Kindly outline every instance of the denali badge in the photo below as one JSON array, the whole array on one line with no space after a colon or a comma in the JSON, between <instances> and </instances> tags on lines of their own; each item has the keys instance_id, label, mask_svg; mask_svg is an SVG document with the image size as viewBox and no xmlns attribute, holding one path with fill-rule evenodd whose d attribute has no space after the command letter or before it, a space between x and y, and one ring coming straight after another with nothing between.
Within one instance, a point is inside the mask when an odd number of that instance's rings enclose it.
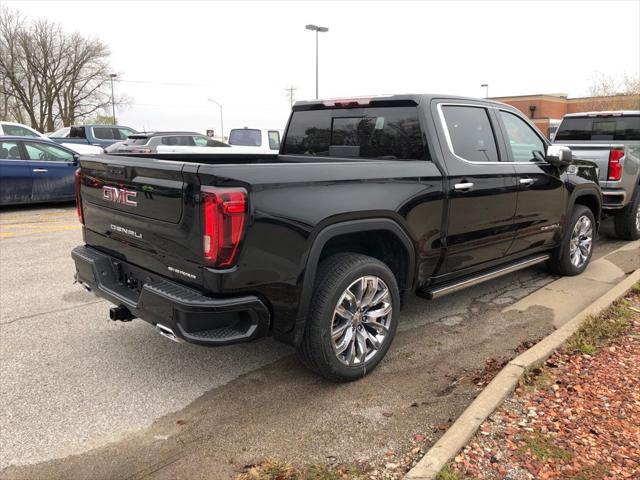
<instances>
[{"instance_id":1,"label":"denali badge","mask_svg":"<svg viewBox=\"0 0 640 480\"><path fill-rule=\"evenodd\" d=\"M168 270L174 273L176 273L192 279L196 279L196 275L178 269L171 266L167 266Z\"/></svg>"},{"instance_id":2,"label":"denali badge","mask_svg":"<svg viewBox=\"0 0 640 480\"><path fill-rule=\"evenodd\" d=\"M142 238L142 234L140 234L134 231L135 230L128 229L124 227L112 224L110 224L110 229L119 233L120 233L132 236L136 238L141 239Z\"/></svg>"},{"instance_id":3,"label":"denali badge","mask_svg":"<svg viewBox=\"0 0 640 480\"><path fill-rule=\"evenodd\" d=\"M102 186L102 193L103 199L116 203L128 205L133 206L137 206L137 202L130 199L137 196L137 192L129 190L125 188L119 188L108 186Z\"/></svg>"}]
</instances>

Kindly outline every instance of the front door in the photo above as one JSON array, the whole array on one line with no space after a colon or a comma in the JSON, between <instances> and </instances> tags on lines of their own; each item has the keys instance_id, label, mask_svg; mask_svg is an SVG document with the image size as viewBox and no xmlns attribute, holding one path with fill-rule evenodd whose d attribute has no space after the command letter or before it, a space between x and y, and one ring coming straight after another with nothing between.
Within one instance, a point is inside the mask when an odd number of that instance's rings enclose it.
<instances>
[{"instance_id":1,"label":"front door","mask_svg":"<svg viewBox=\"0 0 640 480\"><path fill-rule=\"evenodd\" d=\"M483 268L483 264L502 258L507 254L514 237L514 221L517 192L516 172L512 163L507 163L508 159L493 110L481 104L451 104L443 103L438 105L437 112L447 145L442 146L449 179L448 191L449 201L447 236L447 259L444 273L462 273Z\"/></svg>"},{"instance_id":2,"label":"front door","mask_svg":"<svg viewBox=\"0 0 640 480\"><path fill-rule=\"evenodd\" d=\"M24 146L26 155L29 161L33 177L32 197L33 201L44 201L69 200L75 198L74 181L74 175L77 165L73 153L52 143L24 141Z\"/></svg>"},{"instance_id":3,"label":"front door","mask_svg":"<svg viewBox=\"0 0 640 480\"><path fill-rule=\"evenodd\" d=\"M537 250L556 244L560 241L561 225L564 220L567 191L560 170L545 161L547 143L524 119L512 112L504 110L497 110L500 119L509 155L514 163L518 180L518 190L517 209L515 218L516 232L514 242L508 253L513 254L533 253Z\"/></svg>"},{"instance_id":4,"label":"front door","mask_svg":"<svg viewBox=\"0 0 640 480\"><path fill-rule=\"evenodd\" d=\"M14 140L10 141L0 141L0 204L26 203L31 200L32 184L32 174L28 161L23 158L17 141Z\"/></svg>"}]
</instances>

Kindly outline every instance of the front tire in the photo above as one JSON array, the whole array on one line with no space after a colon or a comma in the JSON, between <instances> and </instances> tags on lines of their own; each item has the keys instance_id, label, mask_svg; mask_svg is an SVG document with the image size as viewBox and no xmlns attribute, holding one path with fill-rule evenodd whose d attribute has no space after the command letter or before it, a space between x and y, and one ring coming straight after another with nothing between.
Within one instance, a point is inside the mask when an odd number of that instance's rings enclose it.
<instances>
[{"instance_id":1,"label":"front tire","mask_svg":"<svg viewBox=\"0 0 640 480\"><path fill-rule=\"evenodd\" d=\"M593 243L595 238L596 228L596 223L595 218L591 210L583 205L576 205L573 210L567 230L561 243L556 249L548 263L550 270L555 273L566 276L573 276L582 273L587 267L590 261L593 251Z\"/></svg>"},{"instance_id":2,"label":"front tire","mask_svg":"<svg viewBox=\"0 0 640 480\"><path fill-rule=\"evenodd\" d=\"M314 292L303 338L298 348L299 359L310 369L328 379L336 381L352 381L363 377L377 366L385 355L395 335L399 316L400 296L396 278L387 265L373 257L352 253L342 253L326 258L320 265L314 285Z\"/></svg>"},{"instance_id":3,"label":"front tire","mask_svg":"<svg viewBox=\"0 0 640 480\"><path fill-rule=\"evenodd\" d=\"M616 237L627 240L636 240L640 238L640 186L637 187L630 203L619 212L614 215L614 224Z\"/></svg>"}]
</instances>

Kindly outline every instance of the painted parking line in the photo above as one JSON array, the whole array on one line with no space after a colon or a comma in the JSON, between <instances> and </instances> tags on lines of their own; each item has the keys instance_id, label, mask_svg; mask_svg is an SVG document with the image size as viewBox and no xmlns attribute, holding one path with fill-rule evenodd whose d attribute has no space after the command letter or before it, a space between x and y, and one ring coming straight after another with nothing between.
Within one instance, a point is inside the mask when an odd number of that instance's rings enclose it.
<instances>
[{"instance_id":1,"label":"painted parking line","mask_svg":"<svg viewBox=\"0 0 640 480\"><path fill-rule=\"evenodd\" d=\"M42 234L59 232L64 231L78 230L82 227L79 225L56 225L28 226L30 227L19 226L17 230L13 231L2 226L0 229L0 240L8 238L25 237Z\"/></svg>"}]
</instances>

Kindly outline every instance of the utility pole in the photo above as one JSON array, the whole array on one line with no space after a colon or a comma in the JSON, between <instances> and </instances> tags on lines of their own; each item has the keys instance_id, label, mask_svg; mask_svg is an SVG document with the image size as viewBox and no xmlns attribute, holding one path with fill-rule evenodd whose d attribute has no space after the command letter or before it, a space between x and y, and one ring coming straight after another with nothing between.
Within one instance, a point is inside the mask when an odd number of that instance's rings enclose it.
<instances>
[{"instance_id":1,"label":"utility pole","mask_svg":"<svg viewBox=\"0 0 640 480\"><path fill-rule=\"evenodd\" d=\"M290 103L290 107L292 108L294 101L294 91L298 89L297 88L292 86L289 87L284 90L287 91L287 95L289 99Z\"/></svg>"},{"instance_id":2,"label":"utility pole","mask_svg":"<svg viewBox=\"0 0 640 480\"><path fill-rule=\"evenodd\" d=\"M223 108L221 104L214 99L208 97L208 101L213 103L217 105L219 107L220 111L220 115L221 133L220 138L224 140L224 135L223 116Z\"/></svg>"},{"instance_id":3,"label":"utility pole","mask_svg":"<svg viewBox=\"0 0 640 480\"><path fill-rule=\"evenodd\" d=\"M112 113L112 119L114 126L116 123L115 111L114 90L114 78L117 78L117 74L113 73L109 75L111 83L111 93Z\"/></svg>"},{"instance_id":4,"label":"utility pole","mask_svg":"<svg viewBox=\"0 0 640 480\"><path fill-rule=\"evenodd\" d=\"M318 69L319 71L318 64L318 34L328 32L329 29L327 27L323 27L311 24L305 26L306 30L315 31L315 37L316 43L315 41L316 65L316 93L315 98L317 99L319 98L318 89Z\"/></svg>"}]
</instances>

